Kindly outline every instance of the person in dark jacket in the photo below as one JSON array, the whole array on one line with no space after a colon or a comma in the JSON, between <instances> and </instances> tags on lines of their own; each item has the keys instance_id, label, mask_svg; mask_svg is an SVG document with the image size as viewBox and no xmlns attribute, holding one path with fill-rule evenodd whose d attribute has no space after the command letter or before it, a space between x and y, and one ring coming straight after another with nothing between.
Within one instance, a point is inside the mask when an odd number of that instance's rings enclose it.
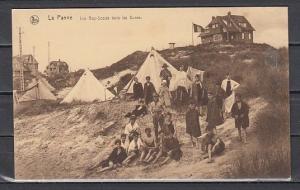
<instances>
[{"instance_id":1,"label":"person in dark jacket","mask_svg":"<svg viewBox=\"0 0 300 190\"><path fill-rule=\"evenodd\" d=\"M103 168L99 171L102 172L116 168L121 166L123 161L127 158L126 150L121 146L121 140L119 139L118 138L115 142L115 146L116 146L111 153L108 158L100 163L100 164L102 167Z\"/></svg>"},{"instance_id":2,"label":"person in dark jacket","mask_svg":"<svg viewBox=\"0 0 300 190\"><path fill-rule=\"evenodd\" d=\"M195 145L199 146L198 136L199 137L201 136L201 132L199 118L199 112L196 108L195 102L191 101L188 109L186 113L186 134L187 132L190 136L191 141L193 148ZM193 140L195 137L197 145Z\"/></svg>"},{"instance_id":3,"label":"person in dark jacket","mask_svg":"<svg viewBox=\"0 0 300 190\"><path fill-rule=\"evenodd\" d=\"M167 87L169 87L171 78L172 78L172 74L171 73L168 69L167 67L169 66L167 64L163 64L162 69L160 73L160 76L161 80L166 80L167 84Z\"/></svg>"},{"instance_id":4,"label":"person in dark jacket","mask_svg":"<svg viewBox=\"0 0 300 190\"><path fill-rule=\"evenodd\" d=\"M146 83L144 85L144 94L145 104L147 105L153 101L153 94L156 94L156 90L153 84L150 80L151 80L150 76L147 76L146 79Z\"/></svg>"},{"instance_id":5,"label":"person in dark jacket","mask_svg":"<svg viewBox=\"0 0 300 190\"><path fill-rule=\"evenodd\" d=\"M247 140L247 132L246 130L249 126L249 108L248 104L243 101L242 98L241 94L237 93L236 94L235 96L236 100L232 107L231 114L232 112L232 117L234 117L235 121L235 127L238 129L239 137L240 140L243 141L242 134L242 129L243 131L244 141L246 144Z\"/></svg>"},{"instance_id":6,"label":"person in dark jacket","mask_svg":"<svg viewBox=\"0 0 300 190\"><path fill-rule=\"evenodd\" d=\"M206 131L211 131L216 130L216 126L221 125L223 122L222 112L221 112L218 101L217 100L216 96L210 94L207 108L207 114L206 121L208 124L206 129L208 130Z\"/></svg>"},{"instance_id":7,"label":"person in dark jacket","mask_svg":"<svg viewBox=\"0 0 300 190\"><path fill-rule=\"evenodd\" d=\"M195 78L195 80L192 85L190 95L191 97L198 107L202 106L201 105L202 98L203 92L203 86L199 75L196 75Z\"/></svg>"},{"instance_id":8,"label":"person in dark jacket","mask_svg":"<svg viewBox=\"0 0 300 190\"><path fill-rule=\"evenodd\" d=\"M136 101L137 100L144 97L144 91L142 83L139 82L137 77L134 77L133 80L134 81L133 88L133 97Z\"/></svg>"}]
</instances>

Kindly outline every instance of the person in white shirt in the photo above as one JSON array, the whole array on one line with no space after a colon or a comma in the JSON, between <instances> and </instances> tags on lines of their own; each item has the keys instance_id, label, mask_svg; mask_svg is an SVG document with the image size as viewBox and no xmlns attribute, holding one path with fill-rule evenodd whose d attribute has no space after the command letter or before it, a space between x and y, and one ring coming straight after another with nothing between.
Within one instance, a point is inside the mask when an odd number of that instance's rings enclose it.
<instances>
[{"instance_id":1,"label":"person in white shirt","mask_svg":"<svg viewBox=\"0 0 300 190\"><path fill-rule=\"evenodd\" d=\"M123 162L124 165L128 165L131 162L138 157L139 153L140 150L143 145L142 146L142 142L139 136L140 136L139 133L135 132L134 132L132 134L133 139L132 140L129 144L128 148L128 152L127 157Z\"/></svg>"},{"instance_id":2,"label":"person in white shirt","mask_svg":"<svg viewBox=\"0 0 300 190\"><path fill-rule=\"evenodd\" d=\"M237 88L239 85L240 84L235 81L231 79L230 73L227 73L226 78L222 81L221 88L225 91L226 97L226 98L230 96L231 95L233 90Z\"/></svg>"},{"instance_id":3,"label":"person in white shirt","mask_svg":"<svg viewBox=\"0 0 300 190\"><path fill-rule=\"evenodd\" d=\"M135 115L131 115L130 117L130 121L125 127L124 134L126 134L129 140L130 143L133 138L132 135L133 132L135 132L139 133L139 126L136 121L136 117Z\"/></svg>"},{"instance_id":4,"label":"person in white shirt","mask_svg":"<svg viewBox=\"0 0 300 190\"><path fill-rule=\"evenodd\" d=\"M187 74L184 70L183 64L182 66L181 64L180 69L176 77L177 79L177 88L176 99L177 103L178 103L182 104L184 100L184 99L187 95L187 88L186 90L187 82Z\"/></svg>"}]
</instances>

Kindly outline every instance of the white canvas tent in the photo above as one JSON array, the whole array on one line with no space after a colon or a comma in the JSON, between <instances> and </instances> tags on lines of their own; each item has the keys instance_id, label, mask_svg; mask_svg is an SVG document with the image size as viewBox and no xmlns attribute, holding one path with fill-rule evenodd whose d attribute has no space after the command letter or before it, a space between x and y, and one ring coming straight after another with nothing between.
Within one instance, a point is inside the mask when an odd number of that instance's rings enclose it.
<instances>
[{"instance_id":1,"label":"white canvas tent","mask_svg":"<svg viewBox=\"0 0 300 190\"><path fill-rule=\"evenodd\" d=\"M91 102L96 100L99 101L111 100L114 96L108 89L106 89L102 83L98 81L90 70L86 69L85 71L79 80L63 100L61 103L69 103L73 101Z\"/></svg>"},{"instance_id":2,"label":"white canvas tent","mask_svg":"<svg viewBox=\"0 0 300 190\"><path fill-rule=\"evenodd\" d=\"M40 76L39 75L37 79L35 78L33 78L31 82L28 86L30 86L27 88L30 88L36 84L37 82L38 81L44 84L44 86L45 86L52 92L56 91L55 90L55 88L51 85L50 85L46 79Z\"/></svg>"},{"instance_id":3,"label":"white canvas tent","mask_svg":"<svg viewBox=\"0 0 300 190\"><path fill-rule=\"evenodd\" d=\"M55 90L55 88L50 84L49 83L45 78L41 77L40 76L39 81L40 81L45 84L45 87L46 85L48 89L52 92L56 91Z\"/></svg>"},{"instance_id":4,"label":"white canvas tent","mask_svg":"<svg viewBox=\"0 0 300 190\"><path fill-rule=\"evenodd\" d=\"M44 83L38 80L38 81L34 82L36 83L31 85L30 86L26 91L24 95L22 96L21 97L18 102L23 102L39 100L56 100L57 98L55 97Z\"/></svg>"},{"instance_id":5,"label":"white canvas tent","mask_svg":"<svg viewBox=\"0 0 300 190\"><path fill-rule=\"evenodd\" d=\"M151 80L151 81L154 85L155 89L157 90L157 92L161 85L160 71L161 71L163 64L167 64L168 65L168 69L171 73L172 74L172 78L170 82L170 88L169 86L170 91L171 91L175 90L175 86L174 81L176 81L176 75L177 75L179 71L163 58L158 52L153 49L149 52L149 53L146 59L139 69L135 77L137 77L139 81L143 84L146 82L146 76L150 76ZM128 93L133 93L133 78L124 88L124 90Z\"/></svg>"}]
</instances>

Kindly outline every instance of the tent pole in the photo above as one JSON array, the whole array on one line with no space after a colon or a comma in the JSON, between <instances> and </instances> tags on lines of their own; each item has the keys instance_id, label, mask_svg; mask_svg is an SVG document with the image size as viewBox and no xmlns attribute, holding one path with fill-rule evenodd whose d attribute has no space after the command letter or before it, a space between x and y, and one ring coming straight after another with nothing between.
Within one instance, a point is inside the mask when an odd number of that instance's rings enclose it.
<instances>
[{"instance_id":1,"label":"tent pole","mask_svg":"<svg viewBox=\"0 0 300 190\"><path fill-rule=\"evenodd\" d=\"M194 47L194 36L193 38L194 32L194 23L192 23L192 44Z\"/></svg>"}]
</instances>

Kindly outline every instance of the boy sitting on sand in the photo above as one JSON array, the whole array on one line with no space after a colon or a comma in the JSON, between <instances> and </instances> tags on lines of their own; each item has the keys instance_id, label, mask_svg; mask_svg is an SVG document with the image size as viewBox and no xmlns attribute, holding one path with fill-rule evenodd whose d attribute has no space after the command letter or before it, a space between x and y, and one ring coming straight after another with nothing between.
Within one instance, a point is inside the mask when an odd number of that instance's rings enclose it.
<instances>
[{"instance_id":1,"label":"boy sitting on sand","mask_svg":"<svg viewBox=\"0 0 300 190\"><path fill-rule=\"evenodd\" d=\"M208 133L203 136L202 137L202 151L204 151L204 152L209 154L203 158L208 158L208 163L209 163L213 162L212 157L212 156L221 154L225 149L225 145L221 138L216 136L213 132L214 131L208 131Z\"/></svg>"},{"instance_id":2,"label":"boy sitting on sand","mask_svg":"<svg viewBox=\"0 0 300 190\"><path fill-rule=\"evenodd\" d=\"M126 165L130 164L130 162L131 162L136 158L137 158L141 149L142 143L139 137L139 133L135 132L133 132L132 135L133 139L132 140L129 144L128 149L128 154L127 158L123 161L123 164Z\"/></svg>"},{"instance_id":3,"label":"boy sitting on sand","mask_svg":"<svg viewBox=\"0 0 300 190\"><path fill-rule=\"evenodd\" d=\"M100 164L102 168L100 171L101 172L103 172L109 170L114 169L121 166L123 161L125 160L127 156L126 151L121 145L121 140L119 139L117 139L114 144L115 144L115 147L107 159L103 160Z\"/></svg>"},{"instance_id":4,"label":"boy sitting on sand","mask_svg":"<svg viewBox=\"0 0 300 190\"><path fill-rule=\"evenodd\" d=\"M152 134L151 128L146 128L145 130L145 134L146 134L142 139L143 144L141 148L141 153L140 160L138 161L143 162L148 162L148 160L152 160L152 158L156 155L157 151L157 145L155 140L155 136L153 135Z\"/></svg>"}]
</instances>

